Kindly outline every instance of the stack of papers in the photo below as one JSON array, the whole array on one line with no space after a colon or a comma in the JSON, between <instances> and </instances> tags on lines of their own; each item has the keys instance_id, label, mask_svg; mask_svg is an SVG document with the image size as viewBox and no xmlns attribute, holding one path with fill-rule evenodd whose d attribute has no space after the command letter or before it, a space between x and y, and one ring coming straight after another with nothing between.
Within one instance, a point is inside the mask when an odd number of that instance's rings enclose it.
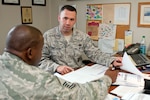
<instances>
[{"instance_id":1,"label":"stack of papers","mask_svg":"<svg viewBox=\"0 0 150 100\"><path fill-rule=\"evenodd\" d=\"M113 83L113 85L117 85L130 86L134 86L143 87L144 85L144 78L143 77L138 75L132 74L121 72L119 72L115 83Z\"/></svg>"},{"instance_id":2,"label":"stack of papers","mask_svg":"<svg viewBox=\"0 0 150 100\"><path fill-rule=\"evenodd\" d=\"M109 92L116 95L122 97L129 93L135 93L133 94L141 92L143 89L143 87L138 87L124 86L118 86L118 87L111 91ZM129 99L124 99L127 100Z\"/></svg>"},{"instance_id":3,"label":"stack of papers","mask_svg":"<svg viewBox=\"0 0 150 100\"><path fill-rule=\"evenodd\" d=\"M148 74L144 74L140 71L139 70L133 63L125 51L122 61L123 65L122 67L121 65L121 69L127 71L131 73L119 72L119 73L118 75L115 83L112 84L117 85L133 86L142 86L143 88L144 84L144 78L149 79L150 79L149 75Z\"/></svg>"},{"instance_id":4,"label":"stack of papers","mask_svg":"<svg viewBox=\"0 0 150 100\"><path fill-rule=\"evenodd\" d=\"M126 100L148 100L150 97L150 96L142 93L144 86L144 78L149 79L150 79L149 75L148 74L144 74L137 69L137 68L132 62L126 53L125 53L123 57L122 63L123 61L123 66L120 68L126 71L131 72L129 73L119 72L118 76L117 77L116 82L112 84L119 85L121 85L114 89L115 90L110 91L110 93L115 94L122 97L121 99ZM133 74L130 74L131 73Z\"/></svg>"}]
</instances>

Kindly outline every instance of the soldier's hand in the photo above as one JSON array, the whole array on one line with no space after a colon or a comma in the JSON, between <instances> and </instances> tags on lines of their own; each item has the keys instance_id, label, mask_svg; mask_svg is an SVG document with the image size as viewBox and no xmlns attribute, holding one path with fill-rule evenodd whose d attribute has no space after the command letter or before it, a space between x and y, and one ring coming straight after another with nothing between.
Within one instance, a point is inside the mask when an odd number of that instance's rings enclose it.
<instances>
[{"instance_id":1,"label":"soldier's hand","mask_svg":"<svg viewBox=\"0 0 150 100\"><path fill-rule=\"evenodd\" d=\"M74 71L74 69L68 66L58 66L56 70L58 72L63 75L72 71Z\"/></svg>"},{"instance_id":2,"label":"soldier's hand","mask_svg":"<svg viewBox=\"0 0 150 100\"><path fill-rule=\"evenodd\" d=\"M108 69L107 71L106 69L105 75L108 75L112 80L112 82L115 82L118 74L119 72L119 70L114 70Z\"/></svg>"},{"instance_id":3,"label":"soldier's hand","mask_svg":"<svg viewBox=\"0 0 150 100\"><path fill-rule=\"evenodd\" d=\"M112 65L117 68L118 66L118 68L122 66L123 65L122 62L122 57L115 57L117 58L113 61Z\"/></svg>"}]
</instances>

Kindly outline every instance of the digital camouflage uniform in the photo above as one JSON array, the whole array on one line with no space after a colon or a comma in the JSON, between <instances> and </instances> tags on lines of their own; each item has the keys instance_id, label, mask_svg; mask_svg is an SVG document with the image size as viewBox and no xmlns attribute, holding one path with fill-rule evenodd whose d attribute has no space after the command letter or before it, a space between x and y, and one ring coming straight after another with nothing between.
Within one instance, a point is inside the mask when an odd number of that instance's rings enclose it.
<instances>
[{"instance_id":1,"label":"digital camouflage uniform","mask_svg":"<svg viewBox=\"0 0 150 100\"><path fill-rule=\"evenodd\" d=\"M108 89L111 83L111 79L107 76L105 76L96 81L83 84L70 83L60 79L55 76L52 75L47 72L40 69L34 66L29 65L27 64L18 57L14 55L7 52L4 52L2 56L0 56L0 100L104 100L104 99L108 92Z\"/></svg>"},{"instance_id":2,"label":"digital camouflage uniform","mask_svg":"<svg viewBox=\"0 0 150 100\"><path fill-rule=\"evenodd\" d=\"M54 27L56 28L51 29L44 33L44 44L42 54L42 58L39 67L43 69L53 73L59 65L65 65L69 66L73 68L81 67L85 66L82 62L82 54L84 54L85 53L89 59L90 59L94 62L107 66L115 59L111 57L110 58L110 54L106 54L102 52L101 51L101 50L96 47L95 46L93 42L88 35L76 29L73 30L73 33L71 38L69 42L69 44L64 37L60 32L58 27Z\"/></svg>"}]
</instances>

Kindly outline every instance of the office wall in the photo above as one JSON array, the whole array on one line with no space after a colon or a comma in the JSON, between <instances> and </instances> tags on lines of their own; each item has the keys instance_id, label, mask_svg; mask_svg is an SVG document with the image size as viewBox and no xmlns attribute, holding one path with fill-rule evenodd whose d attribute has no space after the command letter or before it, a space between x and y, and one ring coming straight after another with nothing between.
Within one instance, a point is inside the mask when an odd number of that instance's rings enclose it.
<instances>
[{"instance_id":1,"label":"office wall","mask_svg":"<svg viewBox=\"0 0 150 100\"><path fill-rule=\"evenodd\" d=\"M149 39L150 35L150 28L141 28L137 27L137 23L138 7L138 2L150 2L150 0L69 0L71 1L67 0L53 0L52 3L53 3L52 8L56 10L54 10L52 11L53 15L51 16L53 20L52 21L52 26L54 26L58 24L58 23L56 20L58 19L54 20L56 17L56 13L58 13L58 9L59 5L64 4L69 4L76 5L77 10L78 12L78 14L77 19L78 17L77 24L77 28L85 32L86 32L86 18L85 20L86 14L85 16L86 10L86 5L89 4L99 4L103 3L101 4L110 3L124 3L128 2L131 3L131 15L130 28L133 32L133 43L140 42L141 36L144 35L146 36L146 41L147 49L150 50L150 46L149 48L150 43Z\"/></svg>"},{"instance_id":2,"label":"office wall","mask_svg":"<svg viewBox=\"0 0 150 100\"><path fill-rule=\"evenodd\" d=\"M20 0L21 5L3 5L1 4L1 0L0 1L0 53L1 55L5 47L5 42L6 36L10 28L14 27L13 26L18 24L22 24L21 19L21 6L30 6L32 7L32 11L33 23L28 25L34 26L38 28L43 32L44 32L48 29L50 28L51 18L50 14L51 12L50 3L51 5L51 0L47 0L47 2L46 6L32 6L32 0Z\"/></svg>"},{"instance_id":3,"label":"office wall","mask_svg":"<svg viewBox=\"0 0 150 100\"><path fill-rule=\"evenodd\" d=\"M33 24L28 24L38 28L43 32L47 31L46 30L55 26L58 25L57 16L59 11L59 7L60 5L69 4L76 5L77 11L78 11L77 22L76 27L84 32L86 32L86 18L85 20L86 14L85 16L86 9L86 5L88 4L92 4L117 3L124 3L128 2L131 3L131 14L130 29L134 32L133 37L133 42L135 43L140 41L142 35L145 35L147 40L146 42L148 50L149 50L150 46L149 48L150 43L149 42L150 32L150 28L141 28L137 27L137 22L138 6L138 2L150 2L149 0L69 0L46 0L47 4L46 6L34 6L33 7L31 3L32 0L20 0L21 4L20 6L10 5L2 5L0 1L0 53L1 55L5 46L5 40L8 30L15 25L20 24L21 24L21 14L20 7L22 6L32 6L32 12L33 16Z\"/></svg>"}]
</instances>

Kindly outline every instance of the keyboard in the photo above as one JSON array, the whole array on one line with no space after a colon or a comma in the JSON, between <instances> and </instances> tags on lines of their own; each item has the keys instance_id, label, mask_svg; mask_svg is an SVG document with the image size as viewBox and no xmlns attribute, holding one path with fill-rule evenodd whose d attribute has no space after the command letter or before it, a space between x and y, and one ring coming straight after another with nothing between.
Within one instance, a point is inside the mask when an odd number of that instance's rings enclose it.
<instances>
[{"instance_id":1,"label":"keyboard","mask_svg":"<svg viewBox=\"0 0 150 100\"><path fill-rule=\"evenodd\" d=\"M133 61L135 62L136 66L142 66L150 64L150 61L148 57L145 56L147 55L141 54L132 54L134 55L130 55Z\"/></svg>"}]
</instances>

